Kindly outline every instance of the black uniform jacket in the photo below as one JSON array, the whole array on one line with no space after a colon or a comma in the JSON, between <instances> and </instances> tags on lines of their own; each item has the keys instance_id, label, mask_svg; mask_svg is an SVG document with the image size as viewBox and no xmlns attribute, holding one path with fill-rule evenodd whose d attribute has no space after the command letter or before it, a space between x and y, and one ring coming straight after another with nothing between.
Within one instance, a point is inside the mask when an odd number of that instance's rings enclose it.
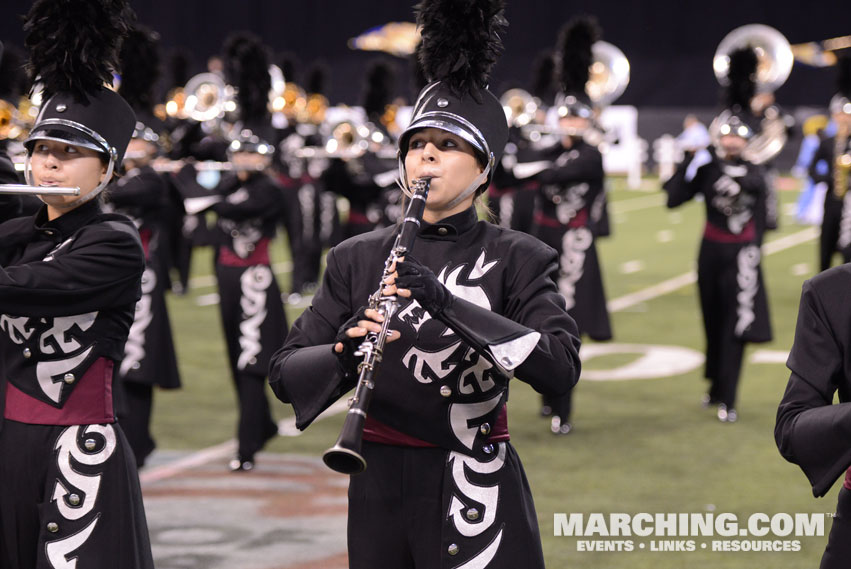
<instances>
[{"instance_id":1,"label":"black uniform jacket","mask_svg":"<svg viewBox=\"0 0 851 569\"><path fill-rule=\"evenodd\" d=\"M455 297L452 307L435 320L414 301L403 299L390 327L401 332L401 339L387 344L368 415L396 430L435 445L475 456L480 454L479 426L495 423L505 404L509 375L504 366L541 393L559 395L567 392L577 381L580 369L578 355L579 341L575 323L567 313L554 281L558 268L555 251L530 236L478 221L473 208L433 224L423 224L412 250L413 257L430 267ZM353 386L356 377L342 377L331 344L338 330L376 290L397 231L392 227L364 234L345 241L328 253L326 270L321 287L312 304L295 323L283 348L274 356L269 380L279 399L294 405L298 427L304 429L320 412Z\"/></svg>"},{"instance_id":2,"label":"black uniform jacket","mask_svg":"<svg viewBox=\"0 0 851 569\"><path fill-rule=\"evenodd\" d=\"M102 213L97 201L91 201L52 221L47 220L45 207L35 217L19 218L0 225L0 389L5 396L7 381L33 399L58 409L62 408L77 385L66 373L79 379L96 360L105 358L114 362L122 360L125 341L133 319L135 303L140 297L140 283L145 261L137 230L125 216ZM108 416L111 410L102 410Z\"/></svg>"},{"instance_id":3,"label":"black uniform jacket","mask_svg":"<svg viewBox=\"0 0 851 569\"><path fill-rule=\"evenodd\" d=\"M851 288L851 265L845 264L823 272L804 283L793 346L786 365L792 370L786 391L778 409L775 436L778 447L785 458L801 467L812 485L813 493L817 497L825 495L836 480L851 464L851 305L848 301L848 292ZM838 391L840 403L833 404L834 396Z\"/></svg>"},{"instance_id":4,"label":"black uniform jacket","mask_svg":"<svg viewBox=\"0 0 851 569\"><path fill-rule=\"evenodd\" d=\"M694 154L688 153L672 177L664 183L663 188L668 194L667 206L670 208L678 206L693 198L698 193L702 193L705 198L707 224L728 234L740 234L754 218L757 203L766 192L765 178L761 168L743 160L729 161L721 160L716 154L714 148L700 150Z\"/></svg>"}]
</instances>

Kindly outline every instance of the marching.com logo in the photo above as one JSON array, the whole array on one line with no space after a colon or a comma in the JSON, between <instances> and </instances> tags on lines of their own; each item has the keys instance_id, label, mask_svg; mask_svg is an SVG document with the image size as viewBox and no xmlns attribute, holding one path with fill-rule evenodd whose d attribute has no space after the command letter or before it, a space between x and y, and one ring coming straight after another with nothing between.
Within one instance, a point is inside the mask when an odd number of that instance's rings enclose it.
<instances>
[{"instance_id":1,"label":"marching.com logo","mask_svg":"<svg viewBox=\"0 0 851 569\"><path fill-rule=\"evenodd\" d=\"M631 551L638 549L653 551L695 551L700 549L715 551L801 551L801 541L793 538L825 536L825 513L778 513L774 514L754 513L741 520L736 513L612 513L606 514L554 513L554 536L592 538L577 540L577 551ZM668 538L664 539L615 539L611 538Z\"/></svg>"}]
</instances>

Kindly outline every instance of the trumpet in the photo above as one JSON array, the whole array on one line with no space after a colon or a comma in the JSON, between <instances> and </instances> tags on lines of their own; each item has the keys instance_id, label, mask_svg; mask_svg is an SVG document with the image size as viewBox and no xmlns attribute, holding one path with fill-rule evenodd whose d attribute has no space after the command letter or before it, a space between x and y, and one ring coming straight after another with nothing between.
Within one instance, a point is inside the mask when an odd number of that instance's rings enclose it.
<instances>
[{"instance_id":1,"label":"trumpet","mask_svg":"<svg viewBox=\"0 0 851 569\"><path fill-rule=\"evenodd\" d=\"M367 464L361 453L364 424L374 388L374 381L380 366L391 320L398 307L398 298L394 295L382 295L384 282L389 276L391 267L411 250L424 211L431 178L425 177L415 181L413 185L413 195L389 256L386 261L378 289L369 298L369 307L379 312L384 318L380 333L368 333L355 355L362 356L363 360L358 366L359 380L340 434L334 446L326 450L323 456L323 462L331 469L344 474L357 474L366 470Z\"/></svg>"},{"instance_id":2,"label":"trumpet","mask_svg":"<svg viewBox=\"0 0 851 569\"><path fill-rule=\"evenodd\" d=\"M79 196L81 191L79 187L47 187L18 184L4 184L0 186L0 194L13 195L58 195Z\"/></svg>"}]
</instances>

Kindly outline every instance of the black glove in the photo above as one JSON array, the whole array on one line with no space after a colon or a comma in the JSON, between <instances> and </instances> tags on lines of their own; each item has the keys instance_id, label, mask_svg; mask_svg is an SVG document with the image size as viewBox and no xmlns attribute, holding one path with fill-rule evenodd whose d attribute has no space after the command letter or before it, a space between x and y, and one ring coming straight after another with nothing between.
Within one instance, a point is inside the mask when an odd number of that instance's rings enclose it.
<instances>
[{"instance_id":1,"label":"black glove","mask_svg":"<svg viewBox=\"0 0 851 569\"><path fill-rule=\"evenodd\" d=\"M345 377L357 375L358 371L358 366L362 359L354 355L358 348L363 342L365 337L350 338L346 333L347 330L354 327L358 327L358 321L367 319L365 315L366 307L364 306L359 309L351 318L341 325L335 338L332 345L332 351L337 358L338 366ZM334 348L338 342L343 344L343 351L339 354Z\"/></svg>"},{"instance_id":2,"label":"black glove","mask_svg":"<svg viewBox=\"0 0 851 569\"><path fill-rule=\"evenodd\" d=\"M452 304L454 296L438 279L431 269L422 264L411 256L407 256L403 262L397 264L396 287L411 290L411 298L414 299L434 317L438 316Z\"/></svg>"}]
</instances>

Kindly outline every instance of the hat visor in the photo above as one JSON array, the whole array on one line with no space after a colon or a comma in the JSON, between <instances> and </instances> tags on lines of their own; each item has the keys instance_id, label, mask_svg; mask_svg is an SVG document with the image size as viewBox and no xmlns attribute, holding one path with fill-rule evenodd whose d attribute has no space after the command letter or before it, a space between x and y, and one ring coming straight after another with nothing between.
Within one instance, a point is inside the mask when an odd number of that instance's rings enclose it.
<instances>
[{"instance_id":1,"label":"hat visor","mask_svg":"<svg viewBox=\"0 0 851 569\"><path fill-rule=\"evenodd\" d=\"M67 125L53 124L52 125L40 127L36 126L30 133L24 143L27 150L32 151L35 142L39 140L48 140L68 143L72 145L89 149L108 155L108 151L94 139L79 130Z\"/></svg>"},{"instance_id":2,"label":"hat visor","mask_svg":"<svg viewBox=\"0 0 851 569\"><path fill-rule=\"evenodd\" d=\"M452 133L469 143L480 156L487 157L489 152L482 136L474 126L461 117L456 117L449 113L426 113L413 121L402 134L399 141L399 148L403 156L407 154L409 140L414 131L426 128L434 128Z\"/></svg>"}]
</instances>

